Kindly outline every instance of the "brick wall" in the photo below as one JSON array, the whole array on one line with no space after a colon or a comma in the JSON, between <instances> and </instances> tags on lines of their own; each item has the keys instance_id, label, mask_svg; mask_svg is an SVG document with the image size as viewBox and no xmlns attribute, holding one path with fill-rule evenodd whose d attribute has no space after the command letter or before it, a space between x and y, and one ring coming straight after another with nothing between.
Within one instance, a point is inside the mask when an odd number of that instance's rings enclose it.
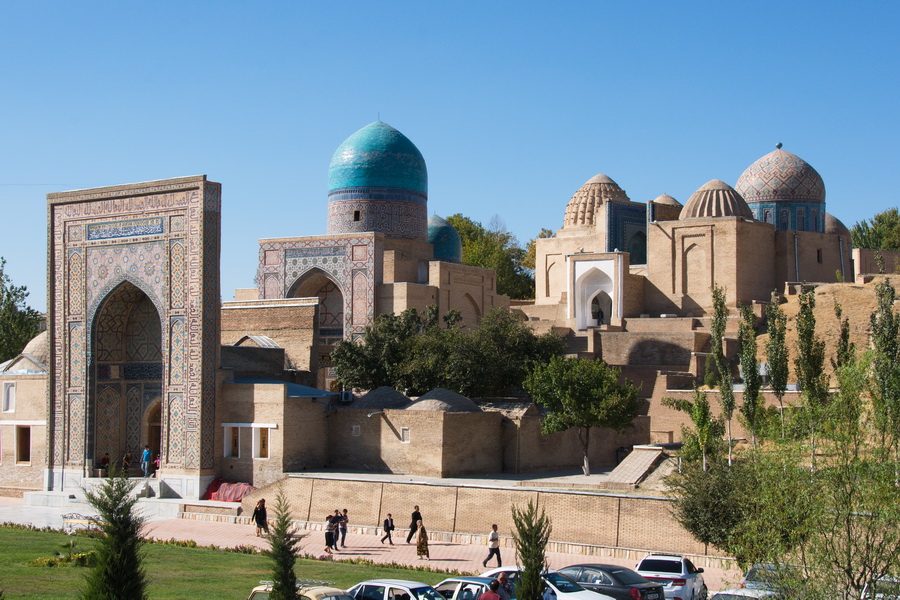
<instances>
[{"instance_id":1,"label":"brick wall","mask_svg":"<svg viewBox=\"0 0 900 600\"><path fill-rule=\"evenodd\" d=\"M511 510L514 505L524 508L530 500L545 510L552 523L551 541L556 544L605 547L608 555L615 554L614 550L663 551L702 555L709 550L695 541L672 517L670 499L586 492L569 492L510 487L502 488L487 486L458 486L451 483L417 483L363 480L344 480L296 476L255 491L242 499L242 511L249 515L258 498L264 497L271 503L280 485L290 501L294 520L319 524L336 509L348 508L351 527L375 533L387 513L392 513L400 535L406 531L413 505L419 505L425 526L433 534L452 539L456 536L484 536L492 523L497 523L502 536L508 537L513 529Z\"/></svg>"},{"instance_id":2,"label":"brick wall","mask_svg":"<svg viewBox=\"0 0 900 600\"><path fill-rule=\"evenodd\" d=\"M223 303L221 313L221 336L223 345L232 345L246 335L263 335L271 338L284 348L288 358L296 369L315 371L317 360L314 350L316 329L314 325L318 317L318 304L316 299L299 298L297 299L284 299Z\"/></svg>"}]
</instances>

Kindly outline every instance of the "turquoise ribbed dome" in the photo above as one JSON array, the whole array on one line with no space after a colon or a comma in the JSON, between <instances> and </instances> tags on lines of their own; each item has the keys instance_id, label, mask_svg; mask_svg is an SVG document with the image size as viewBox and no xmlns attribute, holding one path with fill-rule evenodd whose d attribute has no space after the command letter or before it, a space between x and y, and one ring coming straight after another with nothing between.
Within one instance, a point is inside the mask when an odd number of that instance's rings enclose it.
<instances>
[{"instance_id":1,"label":"turquoise ribbed dome","mask_svg":"<svg viewBox=\"0 0 900 600\"><path fill-rule=\"evenodd\" d=\"M427 171L425 161L420 151L405 135L384 122L376 121L360 129L345 140L335 152L330 163L328 188L329 192L340 189L382 187L414 190L427 195Z\"/></svg>"},{"instance_id":2,"label":"turquoise ribbed dome","mask_svg":"<svg viewBox=\"0 0 900 600\"><path fill-rule=\"evenodd\" d=\"M431 215L428 221L428 242L434 246L434 257L437 261L456 263L461 263L462 248L461 239L458 232L448 221L437 215Z\"/></svg>"}]
</instances>

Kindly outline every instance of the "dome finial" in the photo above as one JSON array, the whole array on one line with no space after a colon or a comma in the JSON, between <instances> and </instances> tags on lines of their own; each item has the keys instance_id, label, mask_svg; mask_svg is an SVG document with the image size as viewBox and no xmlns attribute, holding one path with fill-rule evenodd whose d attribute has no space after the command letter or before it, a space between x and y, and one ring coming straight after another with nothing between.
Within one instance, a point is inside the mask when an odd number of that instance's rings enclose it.
<instances>
[{"instance_id":1,"label":"dome finial","mask_svg":"<svg viewBox=\"0 0 900 600\"><path fill-rule=\"evenodd\" d=\"M783 144L780 142L779 141L776 145L776 148L780 150L782 148Z\"/></svg>"}]
</instances>

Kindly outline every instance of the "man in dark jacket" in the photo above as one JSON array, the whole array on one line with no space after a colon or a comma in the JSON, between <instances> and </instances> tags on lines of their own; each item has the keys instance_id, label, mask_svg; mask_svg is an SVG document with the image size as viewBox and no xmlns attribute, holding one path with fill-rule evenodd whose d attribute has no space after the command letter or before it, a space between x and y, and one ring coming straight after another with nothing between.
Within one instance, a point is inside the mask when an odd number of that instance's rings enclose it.
<instances>
[{"instance_id":1,"label":"man in dark jacket","mask_svg":"<svg viewBox=\"0 0 900 600\"><path fill-rule=\"evenodd\" d=\"M417 504L412 513L411 518L410 531L405 542L410 545L410 541L416 533L418 528L418 522L422 520L422 517Z\"/></svg>"},{"instance_id":2,"label":"man in dark jacket","mask_svg":"<svg viewBox=\"0 0 900 600\"><path fill-rule=\"evenodd\" d=\"M381 539L382 545L387 539L390 545L394 545L392 541L392 532L395 528L392 517L391 513L387 513L387 518L384 519L383 526L385 534Z\"/></svg>"}]
</instances>

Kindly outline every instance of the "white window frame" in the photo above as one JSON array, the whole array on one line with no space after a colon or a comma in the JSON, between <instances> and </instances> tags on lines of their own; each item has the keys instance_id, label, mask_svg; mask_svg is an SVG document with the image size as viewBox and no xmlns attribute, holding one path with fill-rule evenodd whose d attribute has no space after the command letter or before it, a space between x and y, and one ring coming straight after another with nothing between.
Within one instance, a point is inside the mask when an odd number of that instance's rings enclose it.
<instances>
[{"instance_id":1,"label":"white window frame","mask_svg":"<svg viewBox=\"0 0 900 600\"><path fill-rule=\"evenodd\" d=\"M401 443L410 443L410 427L400 427L400 439Z\"/></svg>"},{"instance_id":2,"label":"white window frame","mask_svg":"<svg viewBox=\"0 0 900 600\"><path fill-rule=\"evenodd\" d=\"M2 412L7 413L15 413L16 395L16 382L4 381L6 382L2 382Z\"/></svg>"},{"instance_id":3,"label":"white window frame","mask_svg":"<svg viewBox=\"0 0 900 600\"><path fill-rule=\"evenodd\" d=\"M270 433L272 428L268 427L253 427L252 432L253 445L252 452L252 458L259 460L268 460L271 456L271 437ZM267 445L267 456L261 456L261 437L262 439L261 431L265 429L267 431L266 435Z\"/></svg>"}]
</instances>

